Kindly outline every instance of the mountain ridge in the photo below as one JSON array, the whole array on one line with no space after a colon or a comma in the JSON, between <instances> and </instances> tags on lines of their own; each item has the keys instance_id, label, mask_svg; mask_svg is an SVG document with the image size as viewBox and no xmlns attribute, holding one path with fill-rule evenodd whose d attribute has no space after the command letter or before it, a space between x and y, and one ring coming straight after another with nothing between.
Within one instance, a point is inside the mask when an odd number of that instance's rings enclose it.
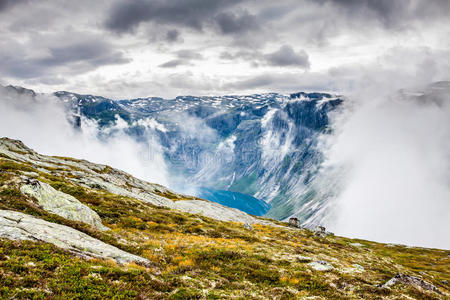
<instances>
[{"instance_id":1,"label":"mountain ridge","mask_svg":"<svg viewBox=\"0 0 450 300\"><path fill-rule=\"evenodd\" d=\"M312 198L308 186L315 176L321 162L321 150L317 148L317 140L329 130L329 116L342 105L344 97L325 93L315 93L298 92L287 96L275 93L258 94L238 96L234 95L222 96L181 96L171 99L164 99L155 97L113 101L102 97L64 92L54 94L65 103L72 112L85 118L97 120L102 127L112 128L119 118L128 123L127 134L141 141L156 137L162 149L169 171L175 179L173 186L183 190L187 184L217 190L217 194L224 190L235 194L229 197L227 204L238 198L235 207L242 207L245 199L241 199L239 192L267 202L271 205L268 216L286 220L309 202L310 207L319 207L314 211L295 214L306 224L317 224L315 212L319 212L322 205L320 199ZM188 184L183 177L190 178ZM218 197L213 194L210 200Z\"/></svg>"}]
</instances>

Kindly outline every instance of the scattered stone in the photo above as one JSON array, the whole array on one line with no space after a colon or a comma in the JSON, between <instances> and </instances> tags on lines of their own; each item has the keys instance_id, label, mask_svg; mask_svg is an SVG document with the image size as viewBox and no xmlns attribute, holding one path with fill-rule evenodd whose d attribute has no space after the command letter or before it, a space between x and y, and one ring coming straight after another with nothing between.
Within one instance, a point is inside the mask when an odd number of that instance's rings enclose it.
<instances>
[{"instance_id":1,"label":"scattered stone","mask_svg":"<svg viewBox=\"0 0 450 300\"><path fill-rule=\"evenodd\" d=\"M296 256L298 262L304 263L311 262L312 260L312 258L305 256L297 255L299 256Z\"/></svg>"},{"instance_id":2,"label":"scattered stone","mask_svg":"<svg viewBox=\"0 0 450 300\"><path fill-rule=\"evenodd\" d=\"M34 262L28 262L24 265L27 267L30 267L31 268L36 266Z\"/></svg>"},{"instance_id":3,"label":"scattered stone","mask_svg":"<svg viewBox=\"0 0 450 300\"><path fill-rule=\"evenodd\" d=\"M300 222L298 218L293 217L289 219L289 225L293 227L300 228L301 226L300 227Z\"/></svg>"},{"instance_id":4,"label":"scattered stone","mask_svg":"<svg viewBox=\"0 0 450 300\"><path fill-rule=\"evenodd\" d=\"M366 246L360 243L356 242L355 243L351 243L348 245L355 247L362 247Z\"/></svg>"},{"instance_id":5,"label":"scattered stone","mask_svg":"<svg viewBox=\"0 0 450 300\"><path fill-rule=\"evenodd\" d=\"M244 226L245 229L253 231L253 227L248 223L245 223Z\"/></svg>"},{"instance_id":6,"label":"scattered stone","mask_svg":"<svg viewBox=\"0 0 450 300\"><path fill-rule=\"evenodd\" d=\"M334 269L334 267L332 265L325 261L321 260L313 262L312 262L308 264L311 268L317 271L329 271Z\"/></svg>"},{"instance_id":7,"label":"scattered stone","mask_svg":"<svg viewBox=\"0 0 450 300\"><path fill-rule=\"evenodd\" d=\"M391 247L407 247L405 245L401 244L392 243L388 243L387 245L386 243L386 246Z\"/></svg>"},{"instance_id":8,"label":"scattered stone","mask_svg":"<svg viewBox=\"0 0 450 300\"><path fill-rule=\"evenodd\" d=\"M400 283L412 286L421 288L422 289L435 292L441 294L440 290L435 286L429 283L418 277L410 275L400 273L398 274L397 274L383 285L379 286L381 288L389 288L393 286L398 283Z\"/></svg>"},{"instance_id":9,"label":"scattered stone","mask_svg":"<svg viewBox=\"0 0 450 300\"><path fill-rule=\"evenodd\" d=\"M325 227L323 226L316 226L313 231L315 236L324 237L331 235L335 235L333 233L329 232L327 232Z\"/></svg>"},{"instance_id":10,"label":"scattered stone","mask_svg":"<svg viewBox=\"0 0 450 300\"><path fill-rule=\"evenodd\" d=\"M354 267L359 271L364 271L365 270L364 267L358 264L353 264L353 268Z\"/></svg>"},{"instance_id":11,"label":"scattered stone","mask_svg":"<svg viewBox=\"0 0 450 300\"><path fill-rule=\"evenodd\" d=\"M0 238L6 238L12 240L23 240L40 241L53 244L58 247L69 251L82 257L89 258L95 258L114 259L120 264L132 262L136 262L148 265L152 264L148 260L139 256L131 254L105 243L86 234L67 226L53 223L25 214L18 212L6 210L0 210Z\"/></svg>"},{"instance_id":12,"label":"scattered stone","mask_svg":"<svg viewBox=\"0 0 450 300\"><path fill-rule=\"evenodd\" d=\"M102 231L108 230L110 229L102 224L101 219L96 212L91 209L72 196L56 190L48 184L34 179L25 178L23 184L20 189L23 194L33 197L37 200L39 205L45 210L58 215L69 220L82 222L93 226Z\"/></svg>"},{"instance_id":13,"label":"scattered stone","mask_svg":"<svg viewBox=\"0 0 450 300\"><path fill-rule=\"evenodd\" d=\"M361 273L365 271L364 267L358 264L353 264L352 267L344 268L341 270L339 270L343 273L353 274L357 273Z\"/></svg>"},{"instance_id":14,"label":"scattered stone","mask_svg":"<svg viewBox=\"0 0 450 300\"><path fill-rule=\"evenodd\" d=\"M323 226L316 226L314 230L316 232L326 232L326 228Z\"/></svg>"},{"instance_id":15,"label":"scattered stone","mask_svg":"<svg viewBox=\"0 0 450 300\"><path fill-rule=\"evenodd\" d=\"M89 275L88 273L88 278L91 278L97 280L103 280L103 279L100 274L96 273L90 273Z\"/></svg>"}]
</instances>

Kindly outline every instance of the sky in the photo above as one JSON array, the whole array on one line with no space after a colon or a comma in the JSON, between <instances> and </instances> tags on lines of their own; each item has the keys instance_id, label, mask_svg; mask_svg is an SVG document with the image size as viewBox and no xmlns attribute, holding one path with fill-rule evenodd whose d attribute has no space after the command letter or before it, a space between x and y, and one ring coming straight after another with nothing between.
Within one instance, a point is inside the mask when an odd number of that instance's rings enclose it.
<instances>
[{"instance_id":1,"label":"sky","mask_svg":"<svg viewBox=\"0 0 450 300\"><path fill-rule=\"evenodd\" d=\"M179 95L211 95L274 92L286 93L303 90L312 91L348 91L361 84L361 78L367 82L382 74L395 74L394 79L408 85L450 79L450 1L446 0L221 0L92 0L0 0L0 85L19 85L41 92L61 90L100 95L117 99L152 96L171 97Z\"/></svg>"}]
</instances>

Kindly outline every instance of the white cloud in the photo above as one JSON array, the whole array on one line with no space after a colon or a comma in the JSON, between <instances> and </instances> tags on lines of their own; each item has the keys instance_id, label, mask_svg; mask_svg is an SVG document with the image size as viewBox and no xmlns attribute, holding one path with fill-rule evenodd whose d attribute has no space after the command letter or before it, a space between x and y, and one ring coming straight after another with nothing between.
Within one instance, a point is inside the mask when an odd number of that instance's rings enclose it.
<instances>
[{"instance_id":1,"label":"white cloud","mask_svg":"<svg viewBox=\"0 0 450 300\"><path fill-rule=\"evenodd\" d=\"M99 130L95 122L83 119L82 130L75 130L67 119L67 115L59 100L49 96L38 96L34 98L27 96L18 97L16 93L8 93L1 89L0 94L0 136L21 140L28 146L40 153L51 155L60 155L84 159L94 162L109 165L126 171L141 179L164 184L168 184L166 168L161 149L154 136L150 134L146 137L148 142L138 143L122 131L126 127L123 120L118 119L115 127L110 128L111 135L103 141L98 138Z\"/></svg>"}]
</instances>

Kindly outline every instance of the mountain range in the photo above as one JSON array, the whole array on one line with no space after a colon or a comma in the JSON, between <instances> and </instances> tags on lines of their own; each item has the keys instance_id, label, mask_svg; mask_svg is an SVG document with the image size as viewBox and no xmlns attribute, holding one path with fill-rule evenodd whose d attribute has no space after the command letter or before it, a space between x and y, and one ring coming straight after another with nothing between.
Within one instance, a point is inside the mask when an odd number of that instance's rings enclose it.
<instances>
[{"instance_id":1,"label":"mountain range","mask_svg":"<svg viewBox=\"0 0 450 300\"><path fill-rule=\"evenodd\" d=\"M342 106L343 97L326 93L313 93L299 92L288 96L274 93L239 96L202 97L184 96L168 99L152 97L127 100L113 100L102 97L65 92L55 92L55 96L63 102L71 116L73 124L83 130L83 119L94 120L104 129L112 133L119 120L126 125L125 133L139 141L156 140L162 150L171 177L170 186L180 190L188 190L198 196L256 215L263 215L281 220L294 216L299 217L304 224L314 224L321 219L320 211L325 202L310 185L319 169L322 157L318 144L321 137L329 132L330 115Z\"/></svg>"}]
</instances>

